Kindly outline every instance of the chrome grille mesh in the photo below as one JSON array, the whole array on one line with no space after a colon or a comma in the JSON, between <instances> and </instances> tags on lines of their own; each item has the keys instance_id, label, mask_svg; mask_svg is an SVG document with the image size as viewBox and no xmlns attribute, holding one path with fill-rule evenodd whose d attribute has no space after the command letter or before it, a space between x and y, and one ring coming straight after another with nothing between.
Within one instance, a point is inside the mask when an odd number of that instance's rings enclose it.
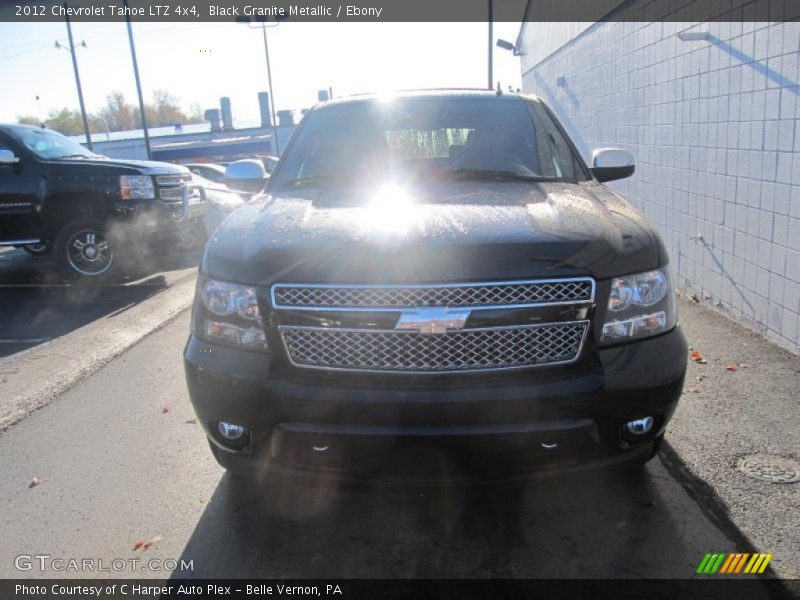
<instances>
[{"instance_id":1,"label":"chrome grille mesh","mask_svg":"<svg viewBox=\"0 0 800 600\"><path fill-rule=\"evenodd\" d=\"M550 303L589 302L593 295L593 283L591 279L556 280L460 285L425 286L348 286L274 285L273 290L273 300L276 307L283 308L392 309L427 307L474 307L520 305L532 305Z\"/></svg>"},{"instance_id":2,"label":"chrome grille mesh","mask_svg":"<svg viewBox=\"0 0 800 600\"><path fill-rule=\"evenodd\" d=\"M318 368L386 372L444 372L511 368L568 362L577 359L589 321L577 321L542 325L463 330L434 335L404 331L335 329L283 326L281 332L290 360L297 366Z\"/></svg>"},{"instance_id":3,"label":"chrome grille mesh","mask_svg":"<svg viewBox=\"0 0 800 600\"><path fill-rule=\"evenodd\" d=\"M191 181L191 174L184 173L182 174L159 175L155 178L159 188L159 196L162 201L169 204L179 204L183 202L183 194L181 186L182 182L189 184Z\"/></svg>"},{"instance_id":4,"label":"chrome grille mesh","mask_svg":"<svg viewBox=\"0 0 800 600\"><path fill-rule=\"evenodd\" d=\"M160 188L160 198L165 201L170 202L175 202L177 203L182 202L182 190L178 187L173 188Z\"/></svg>"},{"instance_id":5,"label":"chrome grille mesh","mask_svg":"<svg viewBox=\"0 0 800 600\"><path fill-rule=\"evenodd\" d=\"M187 182L191 181L191 174L178 174L174 175L162 175L156 176L156 180L159 186L179 186L182 181L186 181Z\"/></svg>"}]
</instances>

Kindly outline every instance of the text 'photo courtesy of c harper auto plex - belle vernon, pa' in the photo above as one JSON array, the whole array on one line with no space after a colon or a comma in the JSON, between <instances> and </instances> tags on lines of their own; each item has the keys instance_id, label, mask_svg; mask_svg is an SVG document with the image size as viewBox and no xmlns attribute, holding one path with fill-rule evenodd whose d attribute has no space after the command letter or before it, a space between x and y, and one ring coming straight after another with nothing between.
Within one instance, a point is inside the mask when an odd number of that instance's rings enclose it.
<instances>
[{"instance_id":1,"label":"text 'photo courtesy of c harper auto plex - belle vernon, pa'","mask_svg":"<svg viewBox=\"0 0 800 600\"><path fill-rule=\"evenodd\" d=\"M295 1L195 0L1 0L0 22L0 600L109 598L565 598L800 598L800 1L794 0L336 0Z\"/></svg>"}]
</instances>

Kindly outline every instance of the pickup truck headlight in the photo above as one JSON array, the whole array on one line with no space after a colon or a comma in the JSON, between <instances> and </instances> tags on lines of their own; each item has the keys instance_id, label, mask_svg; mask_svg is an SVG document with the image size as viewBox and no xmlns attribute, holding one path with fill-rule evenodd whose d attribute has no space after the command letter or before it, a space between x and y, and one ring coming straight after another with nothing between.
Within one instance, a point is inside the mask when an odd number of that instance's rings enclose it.
<instances>
[{"instance_id":1,"label":"pickup truck headlight","mask_svg":"<svg viewBox=\"0 0 800 600\"><path fill-rule=\"evenodd\" d=\"M663 268L612 279L607 311L600 341L601 344L612 344L655 335L668 331L676 325L676 302L668 268Z\"/></svg>"},{"instance_id":2,"label":"pickup truck headlight","mask_svg":"<svg viewBox=\"0 0 800 600\"><path fill-rule=\"evenodd\" d=\"M264 327L259 308L256 291L253 287L209 279L201 275L198 279L197 289L193 307L193 328L195 335L208 342L237 347L251 350L264 351L268 349Z\"/></svg>"},{"instance_id":3,"label":"pickup truck headlight","mask_svg":"<svg viewBox=\"0 0 800 600\"><path fill-rule=\"evenodd\" d=\"M145 175L138 175L134 176L126 175L120 176L120 194L122 199L130 200L145 199L155 199L155 192L152 177Z\"/></svg>"}]
</instances>

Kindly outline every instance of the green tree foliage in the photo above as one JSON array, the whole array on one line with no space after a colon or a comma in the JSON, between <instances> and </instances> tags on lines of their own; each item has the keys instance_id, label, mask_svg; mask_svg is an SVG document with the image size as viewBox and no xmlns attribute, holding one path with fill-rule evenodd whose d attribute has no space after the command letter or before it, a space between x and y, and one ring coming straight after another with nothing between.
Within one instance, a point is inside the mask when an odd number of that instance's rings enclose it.
<instances>
[{"instance_id":1,"label":"green tree foliage","mask_svg":"<svg viewBox=\"0 0 800 600\"><path fill-rule=\"evenodd\" d=\"M46 122L47 127L66 134L67 135L79 135L84 133L83 123L80 111L75 110L71 110L65 107L57 111L51 111Z\"/></svg>"},{"instance_id":2,"label":"green tree foliage","mask_svg":"<svg viewBox=\"0 0 800 600\"><path fill-rule=\"evenodd\" d=\"M152 105L146 107L148 114L148 119L152 118L155 126L164 126L173 125L179 123L184 123L188 121L186 114L181 110L178 99L170 94L166 90L160 89L154 91Z\"/></svg>"},{"instance_id":3,"label":"green tree foliage","mask_svg":"<svg viewBox=\"0 0 800 600\"><path fill-rule=\"evenodd\" d=\"M34 116L26 115L24 116L18 116L16 121L20 124L31 125L37 126L41 125L41 120Z\"/></svg>"},{"instance_id":4,"label":"green tree foliage","mask_svg":"<svg viewBox=\"0 0 800 600\"><path fill-rule=\"evenodd\" d=\"M18 123L38 126L43 124L49 128L67 135L80 135L84 133L83 123L81 115L79 111L65 107L50 112L48 116L44 121L34 116L20 116L16 119ZM95 116L89 116L90 131L98 131L98 129Z\"/></svg>"},{"instance_id":5,"label":"green tree foliage","mask_svg":"<svg viewBox=\"0 0 800 600\"><path fill-rule=\"evenodd\" d=\"M106 96L106 105L95 113L88 115L90 133L111 132L141 129L140 112L138 106L127 101L123 93L115 91ZM153 94L153 102L145 105L148 127L171 126L177 124L203 122L202 111L198 105L192 105L190 110L191 116L187 116L182 110L178 99L165 90L156 90ZM80 111L64 108L51 111L44 121L45 126L66 135L80 135L84 133L83 124ZM42 125L39 118L29 115L24 115L17 118L18 123L34 125Z\"/></svg>"},{"instance_id":6,"label":"green tree foliage","mask_svg":"<svg viewBox=\"0 0 800 600\"><path fill-rule=\"evenodd\" d=\"M100 110L97 115L105 130L110 131L124 131L136 129L140 126L137 112L133 105L126 102L124 95L120 92L116 91L109 94L106 98L106 106Z\"/></svg>"},{"instance_id":7,"label":"green tree foliage","mask_svg":"<svg viewBox=\"0 0 800 600\"><path fill-rule=\"evenodd\" d=\"M189 113L188 118L190 123L201 123L205 121L204 114L205 111L202 109L201 105L197 103L193 103L189 108Z\"/></svg>"}]
</instances>

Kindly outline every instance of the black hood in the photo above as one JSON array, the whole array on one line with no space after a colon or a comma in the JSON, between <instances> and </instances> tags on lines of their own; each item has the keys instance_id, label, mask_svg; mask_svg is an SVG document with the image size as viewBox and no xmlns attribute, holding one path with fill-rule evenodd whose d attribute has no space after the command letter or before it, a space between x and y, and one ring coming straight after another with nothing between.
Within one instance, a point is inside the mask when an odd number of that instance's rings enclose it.
<instances>
[{"instance_id":1,"label":"black hood","mask_svg":"<svg viewBox=\"0 0 800 600\"><path fill-rule=\"evenodd\" d=\"M663 245L649 222L629 204L597 183L466 182L441 183L418 190L400 206L387 197L387 206L363 201L347 201L346 191L306 190L285 195L260 197L231 215L208 242L202 265L203 272L217 279L267 286L275 282L340 283L429 283L588 275L599 279L651 269L666 262Z\"/></svg>"},{"instance_id":2,"label":"black hood","mask_svg":"<svg viewBox=\"0 0 800 600\"><path fill-rule=\"evenodd\" d=\"M177 174L189 171L184 167L163 162L99 158L72 158L46 161L49 169L53 172L66 171L73 171L79 167L82 172L95 171L98 175L113 174L147 174L151 175L168 174Z\"/></svg>"}]
</instances>

